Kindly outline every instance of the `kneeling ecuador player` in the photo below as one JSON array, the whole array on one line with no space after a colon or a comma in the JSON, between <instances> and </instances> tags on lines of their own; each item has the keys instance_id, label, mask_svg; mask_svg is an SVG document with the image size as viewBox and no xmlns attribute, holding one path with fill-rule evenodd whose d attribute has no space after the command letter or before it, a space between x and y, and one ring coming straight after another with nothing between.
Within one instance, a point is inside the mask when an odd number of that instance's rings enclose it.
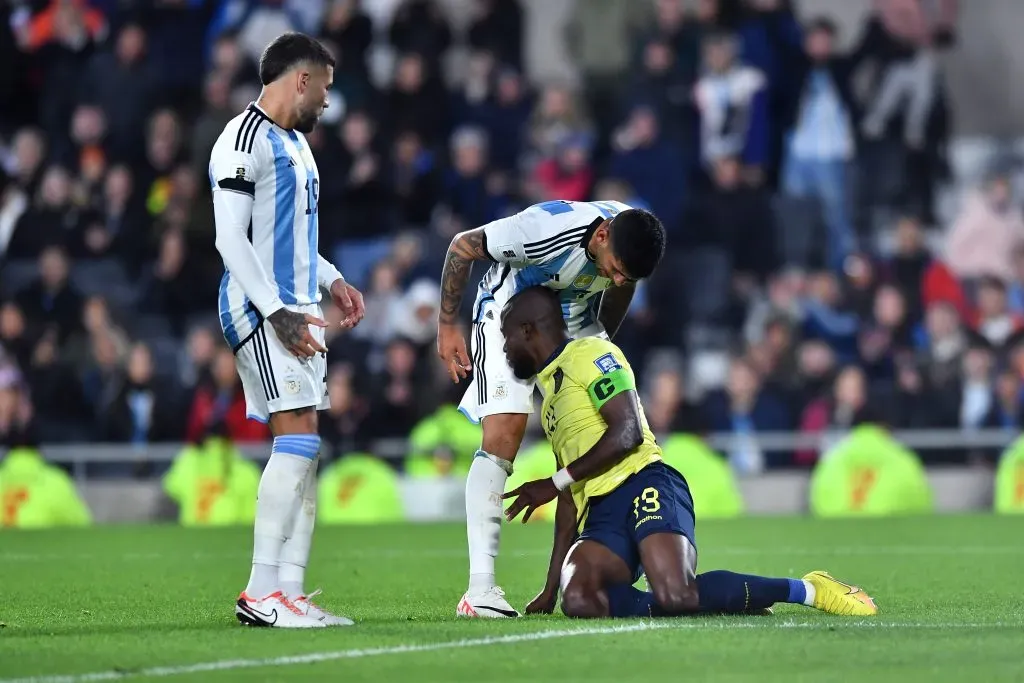
<instances>
[{"instance_id":1,"label":"kneeling ecuador player","mask_svg":"<svg viewBox=\"0 0 1024 683\"><path fill-rule=\"evenodd\" d=\"M874 602L862 589L839 582L823 571L810 572L803 579L771 578L716 570L696 575L697 557L692 499L684 476L664 463L637 396L631 368L615 344L599 337L569 338L556 293L539 287L524 290L508 301L501 320L507 358L517 378L535 378L543 393L542 422L561 469L551 478L529 482L504 496L515 499L506 515L509 521L525 511L524 522L536 508L558 497L554 545L545 588L526 608L526 613L550 613L554 610L560 586L564 614L577 618L671 616L699 613L742 613L762 611L776 603L801 603L833 614L866 616L878 613ZM644 592L632 587L643 571L652 592Z\"/></svg>"}]
</instances>

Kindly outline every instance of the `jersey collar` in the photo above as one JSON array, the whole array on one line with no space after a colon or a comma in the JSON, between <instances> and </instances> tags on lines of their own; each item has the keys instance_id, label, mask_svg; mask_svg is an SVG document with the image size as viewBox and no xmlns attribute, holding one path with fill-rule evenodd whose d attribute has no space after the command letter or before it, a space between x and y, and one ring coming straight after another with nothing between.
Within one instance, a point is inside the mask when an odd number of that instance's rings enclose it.
<instances>
[{"instance_id":1,"label":"jersey collar","mask_svg":"<svg viewBox=\"0 0 1024 683\"><path fill-rule=\"evenodd\" d=\"M281 126L275 121L254 101L249 104L247 108L249 110L255 112L260 115L268 121L279 128L283 130L288 130Z\"/></svg>"},{"instance_id":2,"label":"jersey collar","mask_svg":"<svg viewBox=\"0 0 1024 683\"><path fill-rule=\"evenodd\" d=\"M580 246L584 249L586 256L592 263L595 259L590 252L588 246L591 238L598 227L602 224L605 219L604 217L597 217L589 226L581 239Z\"/></svg>"},{"instance_id":3,"label":"jersey collar","mask_svg":"<svg viewBox=\"0 0 1024 683\"><path fill-rule=\"evenodd\" d=\"M545 371L563 352L568 344L573 340L568 338L561 343L555 351L551 354L538 371L538 375Z\"/></svg>"}]
</instances>

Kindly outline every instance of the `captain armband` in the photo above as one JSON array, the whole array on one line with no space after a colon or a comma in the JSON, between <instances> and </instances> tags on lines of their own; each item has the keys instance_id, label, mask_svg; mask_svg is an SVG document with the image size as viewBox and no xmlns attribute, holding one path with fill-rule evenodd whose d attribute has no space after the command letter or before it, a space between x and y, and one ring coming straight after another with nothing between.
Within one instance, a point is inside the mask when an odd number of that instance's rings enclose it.
<instances>
[{"instance_id":1,"label":"captain armband","mask_svg":"<svg viewBox=\"0 0 1024 683\"><path fill-rule=\"evenodd\" d=\"M634 377L624 368L618 368L603 375L590 384L588 388L588 393L594 406L599 409L610 400L621 393L635 389Z\"/></svg>"}]
</instances>

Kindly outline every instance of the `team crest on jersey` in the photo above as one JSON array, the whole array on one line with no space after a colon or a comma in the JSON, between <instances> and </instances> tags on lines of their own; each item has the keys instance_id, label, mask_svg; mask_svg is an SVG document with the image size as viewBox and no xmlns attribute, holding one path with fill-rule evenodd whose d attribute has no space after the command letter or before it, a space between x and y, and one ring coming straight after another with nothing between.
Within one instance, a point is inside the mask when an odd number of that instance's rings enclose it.
<instances>
[{"instance_id":1,"label":"team crest on jersey","mask_svg":"<svg viewBox=\"0 0 1024 683\"><path fill-rule=\"evenodd\" d=\"M283 384L285 392L292 395L296 395L300 393L302 386L301 378L297 375L289 375L284 378Z\"/></svg>"},{"instance_id":2,"label":"team crest on jersey","mask_svg":"<svg viewBox=\"0 0 1024 683\"><path fill-rule=\"evenodd\" d=\"M595 276L591 274L581 274L575 278L572 284L573 287L579 289L587 289L595 282Z\"/></svg>"},{"instance_id":3,"label":"team crest on jersey","mask_svg":"<svg viewBox=\"0 0 1024 683\"><path fill-rule=\"evenodd\" d=\"M596 359L594 363L599 370L604 374L610 373L615 370L621 369L621 366L614 357L612 353L608 353Z\"/></svg>"}]
</instances>

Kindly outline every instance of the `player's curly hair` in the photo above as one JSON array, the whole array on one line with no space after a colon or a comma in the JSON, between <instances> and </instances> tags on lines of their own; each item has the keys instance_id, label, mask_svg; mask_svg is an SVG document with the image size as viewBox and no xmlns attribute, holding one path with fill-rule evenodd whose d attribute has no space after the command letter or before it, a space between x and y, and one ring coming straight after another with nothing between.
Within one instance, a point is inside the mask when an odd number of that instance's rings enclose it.
<instances>
[{"instance_id":1,"label":"player's curly hair","mask_svg":"<svg viewBox=\"0 0 1024 683\"><path fill-rule=\"evenodd\" d=\"M289 32L281 35L268 45L261 56L259 66L259 72L261 83L266 86L275 81L295 65L304 62L319 66L335 67L335 59L326 48L316 39L304 34L296 32Z\"/></svg>"},{"instance_id":2,"label":"player's curly hair","mask_svg":"<svg viewBox=\"0 0 1024 683\"><path fill-rule=\"evenodd\" d=\"M611 223L610 234L612 250L630 277L636 279L647 278L652 274L664 254L666 241L665 229L660 220L651 212L641 209L629 209L618 214Z\"/></svg>"}]
</instances>

